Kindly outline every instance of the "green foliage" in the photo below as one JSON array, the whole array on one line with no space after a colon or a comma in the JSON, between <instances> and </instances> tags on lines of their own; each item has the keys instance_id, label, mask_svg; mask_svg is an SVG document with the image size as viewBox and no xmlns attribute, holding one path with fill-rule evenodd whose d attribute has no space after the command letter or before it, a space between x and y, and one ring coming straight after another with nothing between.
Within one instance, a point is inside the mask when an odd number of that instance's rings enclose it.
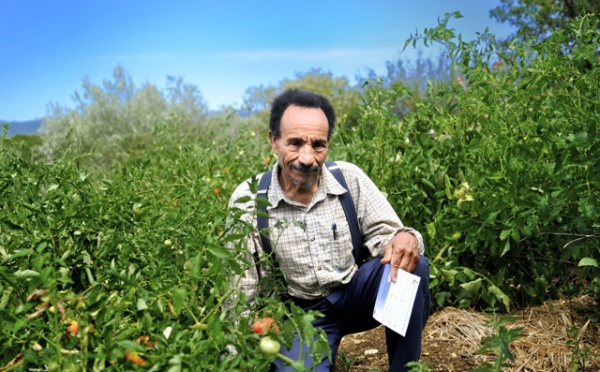
<instances>
[{"instance_id":1,"label":"green foliage","mask_svg":"<svg viewBox=\"0 0 600 372\"><path fill-rule=\"evenodd\" d=\"M8 132L8 124L4 124L4 133L0 140L0 148L4 148L6 149L11 148L20 157L31 163L41 160L41 155L38 149L43 141L39 135L16 135L12 137L6 137Z\"/></svg>"},{"instance_id":2,"label":"green foliage","mask_svg":"<svg viewBox=\"0 0 600 372\"><path fill-rule=\"evenodd\" d=\"M360 89L351 86L347 77L334 77L331 72L324 72L319 69L313 69L305 73L298 73L294 80L286 79L282 80L278 86L270 86L266 87L262 86L248 88L245 94L244 103L247 109L256 114L263 122L268 123L270 104L275 97L287 89L303 89L310 90L323 95L329 99L335 110L340 124L351 126L356 122L358 112L357 108L360 101Z\"/></svg>"},{"instance_id":3,"label":"green foliage","mask_svg":"<svg viewBox=\"0 0 600 372\"><path fill-rule=\"evenodd\" d=\"M338 353L336 364L343 372L349 372L351 369L351 367L362 359L362 357L352 357L345 353Z\"/></svg>"},{"instance_id":4,"label":"green foliage","mask_svg":"<svg viewBox=\"0 0 600 372\"><path fill-rule=\"evenodd\" d=\"M523 328L507 329L503 324L510 322L512 318L500 318L495 316L490 320L490 324L493 328L493 335L482 338L482 347L476 352L479 354L496 354L494 364L487 363L473 370L476 372L493 371L498 372L503 371L508 367L513 367L512 362L514 362L514 356L510 350L510 343L525 336L522 332Z\"/></svg>"},{"instance_id":5,"label":"green foliage","mask_svg":"<svg viewBox=\"0 0 600 372\"><path fill-rule=\"evenodd\" d=\"M136 87L131 78L120 65L114 68L112 81L104 80L100 86L85 78L83 85L83 92L76 92L73 97L77 108L73 109L55 104L50 107L50 112L43 122L41 131L44 142L40 149L48 159L53 160L61 157L64 149L68 147L81 156L80 163L103 170L119 166L123 160L120 156L128 156L131 149L144 148L149 142L148 137L158 125L174 126L178 125L185 130L200 126L207 113L207 108L197 87L183 82L181 78L168 77L166 94L151 84L145 84L140 88Z\"/></svg>"},{"instance_id":6,"label":"green foliage","mask_svg":"<svg viewBox=\"0 0 600 372\"><path fill-rule=\"evenodd\" d=\"M225 250L224 246L231 237L225 234L227 196L248 173L257 173L264 168L262 149L245 140L243 149L225 143L210 147L210 140L187 136L184 125L157 128L147 137L148 147L154 150L135 160L123 160L121 171L104 177L78 165L79 155L64 148L62 157L51 164L26 162L11 149L0 148L0 342L0 366L5 366L16 357L18 369L29 370L49 366L55 370L82 369L130 370L135 364L125 359L126 350L135 351L155 370L266 370L271 360L259 351L258 338L249 329L252 319L242 314L247 308L243 301L226 310L224 303L233 295L230 279L245 268L238 260L240 252ZM282 342L286 343L296 328L316 352L323 353L327 344L311 326L311 316L271 303L269 309L282 326ZM76 320L80 330L74 335L67 335L67 325ZM231 167L247 161L247 155L257 160L244 167ZM230 344L238 353L227 352Z\"/></svg>"},{"instance_id":7,"label":"green foliage","mask_svg":"<svg viewBox=\"0 0 600 372\"><path fill-rule=\"evenodd\" d=\"M422 363L418 362L410 362L405 365L409 368L408 371L411 372L430 372L432 367L431 363L425 362Z\"/></svg>"},{"instance_id":8,"label":"green foliage","mask_svg":"<svg viewBox=\"0 0 600 372\"><path fill-rule=\"evenodd\" d=\"M556 1L538 0L501 0L501 4L490 12L490 16L500 22L506 22L516 27L519 30L511 38L517 37L531 39L538 41L544 40L555 31L568 29L569 23L576 19L585 15L596 15L600 14L600 3L596 1L580 0L560 0ZM565 40L565 46L571 45L575 37L570 37ZM596 22L596 29L600 29L600 22Z\"/></svg>"},{"instance_id":9,"label":"green foliage","mask_svg":"<svg viewBox=\"0 0 600 372\"><path fill-rule=\"evenodd\" d=\"M455 305L462 307L480 305L508 309L511 303L532 304L557 296L560 288L554 284L566 272L568 282L575 282L579 274L577 263L584 257L596 259L600 256L599 239L580 239L568 245L570 234L597 235L600 181L599 138L597 134L600 112L597 88L600 84L600 63L594 54L598 41L594 18L580 18L563 32L556 32L544 43L514 42L508 60L505 51L495 46L493 35L481 34L475 41L465 41L446 28L448 17L438 26L414 37L413 42L443 43L459 79L449 82L430 82L427 99L418 100L415 113L400 120L393 112L397 98L412 94L408 87L397 85L387 88L372 83L366 92L359 126L339 133L336 139L344 144L334 149L336 156L359 164L388 195L390 201L407 224L425 230L429 257L432 257L432 285L438 306ZM571 32L579 37L571 54L560 53L562 43Z\"/></svg>"},{"instance_id":10,"label":"green foliage","mask_svg":"<svg viewBox=\"0 0 600 372\"><path fill-rule=\"evenodd\" d=\"M379 81L383 88L389 88L396 85L406 88L404 93L395 97L393 105L393 114L401 120L415 111L419 100L426 98L430 81L449 82L454 79L451 61L444 55L438 56L437 60L427 59L422 56L422 52L419 52L418 56L414 62L407 61L400 59L396 61L386 63L386 74L379 78L374 71L369 71L366 78L360 78L362 87L367 87L374 81Z\"/></svg>"},{"instance_id":11,"label":"green foliage","mask_svg":"<svg viewBox=\"0 0 600 372\"><path fill-rule=\"evenodd\" d=\"M571 371L576 372L581 370L586 371L586 365L590 357L592 358L600 356L591 351L588 347L584 346L583 349L580 341L582 336L585 332L590 323L590 319L580 330L575 326L574 326L566 331L569 337L567 344L572 354L571 362L570 363Z\"/></svg>"},{"instance_id":12,"label":"green foliage","mask_svg":"<svg viewBox=\"0 0 600 372\"><path fill-rule=\"evenodd\" d=\"M405 223L423 231L431 267L431 286L437 306L484 307L502 309L541 302L565 294L589 293L600 300L598 211L600 207L600 144L598 140L600 65L595 52L599 42L595 17L579 18L541 43L515 40L508 49L496 45L493 35L481 34L475 41L466 41L446 27L450 17L408 42L442 43L450 62L447 74L431 75L425 86L403 76L401 63L394 74L364 85L363 105L357 107L358 91L345 81L314 70L278 87L249 91L248 101L259 113L246 118L229 108L208 117L197 89L173 78L165 95L149 84L138 89L120 67L115 70L114 80L98 86L86 80L75 110L55 106L40 143L37 137L0 139L0 363L14 369L132 369L133 362L125 360L126 349L138 353L152 370L265 370L273 358L259 352L258 337L249 330L248 303L232 291L231 280L249 265L240 259L246 253L234 240L252 229L241 221L241 211L226 211L227 198L240 182L267 169L273 161L266 135L265 100L288 85L316 90L332 98L344 123L333 138L330 159L352 161L366 171L387 196ZM310 326L316 315L283 305L277 298L264 298L257 310L278 320L282 333L272 336L286 346L298 332L316 356L329 352L323 333ZM508 344L520 335L498 323L488 348L499 350L500 365L509 359ZM66 327L75 319L80 331L67 336ZM565 54L563 46L574 35L573 49ZM37 147L51 162L39 161ZM586 352L573 349L579 359Z\"/></svg>"}]
</instances>

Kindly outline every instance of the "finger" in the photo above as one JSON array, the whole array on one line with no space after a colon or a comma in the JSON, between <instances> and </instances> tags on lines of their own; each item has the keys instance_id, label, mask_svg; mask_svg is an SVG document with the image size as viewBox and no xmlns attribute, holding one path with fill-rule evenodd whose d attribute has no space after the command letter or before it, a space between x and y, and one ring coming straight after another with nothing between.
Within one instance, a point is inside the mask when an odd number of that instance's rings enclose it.
<instances>
[{"instance_id":1,"label":"finger","mask_svg":"<svg viewBox=\"0 0 600 372\"><path fill-rule=\"evenodd\" d=\"M391 262L393 251L392 244L390 243L387 244L389 245L386 245L382 259L380 260L381 264L385 264Z\"/></svg>"},{"instance_id":2,"label":"finger","mask_svg":"<svg viewBox=\"0 0 600 372\"><path fill-rule=\"evenodd\" d=\"M398 270L402 268L402 258L401 253L399 249L395 249L392 254L392 256L390 262L391 267L390 271L390 275L392 282L396 282Z\"/></svg>"},{"instance_id":3,"label":"finger","mask_svg":"<svg viewBox=\"0 0 600 372\"><path fill-rule=\"evenodd\" d=\"M413 272L415 271L419 261L419 256L414 254L406 253L403 257L400 267L401 269L412 273Z\"/></svg>"},{"instance_id":4,"label":"finger","mask_svg":"<svg viewBox=\"0 0 600 372\"><path fill-rule=\"evenodd\" d=\"M411 257L410 250L406 249L402 249L400 253L401 254L398 263L399 261L399 267L403 270L407 271L410 267L412 258Z\"/></svg>"},{"instance_id":5,"label":"finger","mask_svg":"<svg viewBox=\"0 0 600 372\"><path fill-rule=\"evenodd\" d=\"M418 260L417 256L417 261L413 261L408 254L404 254L398 264L396 260L392 258L391 266L390 275L392 282L397 283L398 271L401 270L412 273L416 268Z\"/></svg>"},{"instance_id":6,"label":"finger","mask_svg":"<svg viewBox=\"0 0 600 372\"><path fill-rule=\"evenodd\" d=\"M391 263L390 270L390 277L391 281L395 283L397 279L397 274L399 269L400 268Z\"/></svg>"}]
</instances>

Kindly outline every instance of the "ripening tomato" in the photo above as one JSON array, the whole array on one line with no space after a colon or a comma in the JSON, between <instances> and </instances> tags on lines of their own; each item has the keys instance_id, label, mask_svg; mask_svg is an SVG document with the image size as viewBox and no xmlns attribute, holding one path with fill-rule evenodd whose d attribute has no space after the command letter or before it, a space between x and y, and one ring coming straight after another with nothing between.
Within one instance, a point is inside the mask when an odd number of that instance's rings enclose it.
<instances>
[{"instance_id":1,"label":"ripening tomato","mask_svg":"<svg viewBox=\"0 0 600 372\"><path fill-rule=\"evenodd\" d=\"M146 363L146 359L145 361L141 356L139 356L138 352L129 350L130 349L126 349L125 352L125 359L139 365L142 365Z\"/></svg>"},{"instance_id":2,"label":"ripening tomato","mask_svg":"<svg viewBox=\"0 0 600 372\"><path fill-rule=\"evenodd\" d=\"M252 326L252 331L257 334L259 335L263 335L269 332L270 331L279 332L279 328L276 323L274 319L269 317L266 317L261 319L254 322Z\"/></svg>"},{"instance_id":3,"label":"ripening tomato","mask_svg":"<svg viewBox=\"0 0 600 372\"><path fill-rule=\"evenodd\" d=\"M263 353L270 355L274 355L280 352L280 344L278 341L274 340L268 336L264 336L260 341L260 348Z\"/></svg>"},{"instance_id":4,"label":"ripening tomato","mask_svg":"<svg viewBox=\"0 0 600 372\"><path fill-rule=\"evenodd\" d=\"M73 319L67 327L67 331L71 336L75 336L78 334L79 330L79 326L77 321L74 320Z\"/></svg>"}]
</instances>

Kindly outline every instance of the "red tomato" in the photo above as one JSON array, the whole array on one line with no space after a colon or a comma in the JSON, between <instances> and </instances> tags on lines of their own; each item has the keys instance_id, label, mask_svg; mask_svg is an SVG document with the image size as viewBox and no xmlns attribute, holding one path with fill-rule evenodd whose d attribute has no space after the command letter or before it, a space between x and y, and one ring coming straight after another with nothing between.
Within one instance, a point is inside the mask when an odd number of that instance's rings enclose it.
<instances>
[{"instance_id":1,"label":"red tomato","mask_svg":"<svg viewBox=\"0 0 600 372\"><path fill-rule=\"evenodd\" d=\"M257 334L259 335L263 335L269 332L270 331L279 332L279 328L276 323L274 319L269 317L266 317L261 319L254 322L252 326L252 331Z\"/></svg>"}]
</instances>

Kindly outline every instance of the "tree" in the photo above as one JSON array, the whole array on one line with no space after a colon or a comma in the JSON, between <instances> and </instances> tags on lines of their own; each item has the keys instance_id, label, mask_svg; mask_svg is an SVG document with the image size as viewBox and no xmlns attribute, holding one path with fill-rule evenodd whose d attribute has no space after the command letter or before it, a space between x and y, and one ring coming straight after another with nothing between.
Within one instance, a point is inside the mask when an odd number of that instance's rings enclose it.
<instances>
[{"instance_id":1,"label":"tree","mask_svg":"<svg viewBox=\"0 0 600 372\"><path fill-rule=\"evenodd\" d=\"M509 40L515 37L533 39L539 41L545 39L553 32L560 29L566 29L568 23L578 17L588 14L600 14L600 2L596 0L595 1L583 0L501 0L501 5L497 7L490 12L491 17L502 23L506 22L518 28L516 35L509 36ZM569 44L572 44L573 36ZM600 22L597 27L600 28Z\"/></svg>"},{"instance_id":2,"label":"tree","mask_svg":"<svg viewBox=\"0 0 600 372\"><path fill-rule=\"evenodd\" d=\"M40 149L49 160L58 157L67 149L87 154L89 157L93 152L95 158L89 163L102 168L109 168L118 163L120 156L134 149L147 139L158 125L176 125L180 128L188 128L200 125L207 115L207 107L200 92L196 86L184 83L181 78L168 77L166 93L161 92L156 86L147 83L138 88L122 66L115 66L112 80L105 80L99 85L86 78L83 83L83 92L75 92L73 97L76 104L75 110L55 103L50 105L48 117L43 121L41 133L44 142Z\"/></svg>"},{"instance_id":3,"label":"tree","mask_svg":"<svg viewBox=\"0 0 600 372\"><path fill-rule=\"evenodd\" d=\"M320 69L312 69L305 73L298 73L294 80L286 79L282 80L278 86L262 86L247 88L244 98L244 107L267 123L268 120L270 105L274 98L285 90L293 88L310 90L323 95L328 98L335 109L341 125L351 125L356 122L358 115L358 106L360 102L360 89L356 87L351 86L347 77L334 77L331 72L324 72Z\"/></svg>"},{"instance_id":4,"label":"tree","mask_svg":"<svg viewBox=\"0 0 600 372\"><path fill-rule=\"evenodd\" d=\"M452 79L452 70L451 61L448 56L442 54L435 60L424 58L420 52L414 63L410 61L400 59L386 62L386 74L378 78L377 74L372 69L367 73L367 77L359 77L362 86L368 85L370 82L379 80L381 86L387 88L394 86L404 87L411 94L406 94L396 97L393 112L397 117L401 119L415 111L417 102L421 99L425 98L431 82L450 82Z\"/></svg>"}]
</instances>

